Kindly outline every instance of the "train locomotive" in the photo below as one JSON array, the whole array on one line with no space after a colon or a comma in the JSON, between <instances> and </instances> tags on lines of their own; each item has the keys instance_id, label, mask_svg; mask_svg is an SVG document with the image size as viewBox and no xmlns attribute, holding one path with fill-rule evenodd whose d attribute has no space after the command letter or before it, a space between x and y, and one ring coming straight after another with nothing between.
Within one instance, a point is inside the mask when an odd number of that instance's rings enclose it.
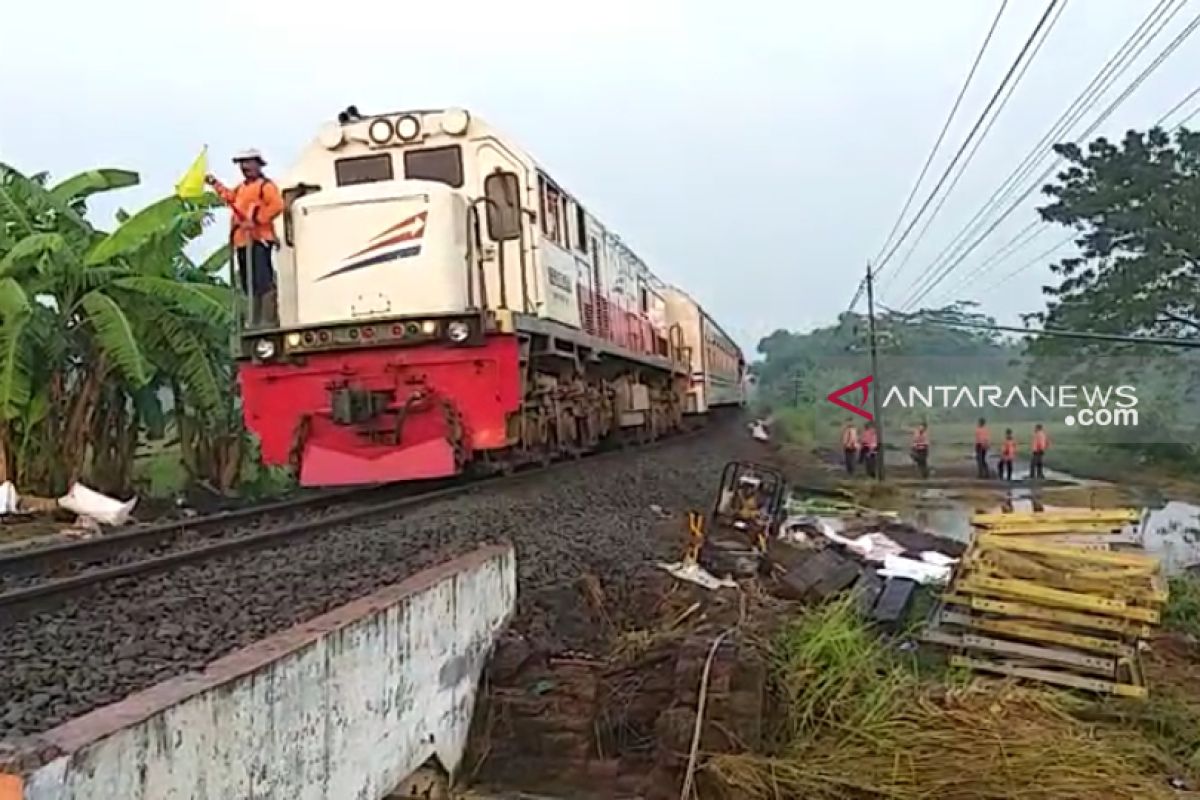
<instances>
[{"instance_id":1,"label":"train locomotive","mask_svg":"<svg viewBox=\"0 0 1200 800\"><path fill-rule=\"evenodd\" d=\"M353 107L325 126L279 183L286 208L277 222L278 326L243 325L239 333L238 371L246 426L260 438L264 462L293 467L305 487L441 478L476 470L507 470L526 463L581 455L610 440L647 441L678 431L692 417L744 403L745 360L739 348L692 297L658 279L635 253L509 138L466 110L454 108L362 116Z\"/></svg>"}]
</instances>

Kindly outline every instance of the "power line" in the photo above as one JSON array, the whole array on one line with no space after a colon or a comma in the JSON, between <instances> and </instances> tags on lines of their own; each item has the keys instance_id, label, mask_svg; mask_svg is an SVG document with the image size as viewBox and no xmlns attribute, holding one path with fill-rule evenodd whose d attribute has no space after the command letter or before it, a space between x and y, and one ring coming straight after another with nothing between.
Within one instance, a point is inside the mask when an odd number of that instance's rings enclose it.
<instances>
[{"instance_id":1,"label":"power line","mask_svg":"<svg viewBox=\"0 0 1200 800\"><path fill-rule=\"evenodd\" d=\"M1019 72L980 136L975 142L965 161L960 165L954 178L929 215L896 270L888 274L883 285L892 285L908 264L926 235L930 227L961 180L967 168L973 160L977 151L985 140L1023 78L1026 71L1035 59L1052 32L1066 6L1065 1L1058 9L1046 29L1045 33L1037 43L1029 58L1024 61Z\"/></svg>"},{"instance_id":2,"label":"power line","mask_svg":"<svg viewBox=\"0 0 1200 800\"><path fill-rule=\"evenodd\" d=\"M873 261L878 263L898 230L916 195L945 137L997 28L1003 14L1008 4L1008 0L1002 0L1000 7L990 26L939 134L891 230Z\"/></svg>"},{"instance_id":3,"label":"power line","mask_svg":"<svg viewBox=\"0 0 1200 800\"><path fill-rule=\"evenodd\" d=\"M983 288L980 293L987 293L1027 270L1041 263L1042 259L1057 251L1077 238L1075 231L1053 246L1003 277ZM990 263L999 263L1006 260L1036 237L1035 235L1022 244L1014 248L1003 257L996 259L1009 245L1003 246L949 292L944 293L938 297L948 298L960 291L976 277L980 275ZM1161 127L1164 121L1171 116L1191 99L1200 93L1200 85L1157 119L1153 127ZM1013 238L1016 239L1031 228L1039 227L1038 235L1051 228L1051 224L1035 220ZM1179 132L1191 118L1200 113L1200 106L1172 128L1171 133Z\"/></svg>"},{"instance_id":4,"label":"power line","mask_svg":"<svg viewBox=\"0 0 1200 800\"><path fill-rule=\"evenodd\" d=\"M994 289L1025 271L1041 263L1043 259L1069 244L1076 238L1076 234L1072 231L1067 237L1024 264L988 286L982 291L985 293Z\"/></svg>"},{"instance_id":5,"label":"power line","mask_svg":"<svg viewBox=\"0 0 1200 800\"><path fill-rule=\"evenodd\" d=\"M1019 231L1003 245L986 258L972 271L956 284L954 288L942 293L938 297L952 296L985 272L989 266L1003 262L1039 237L1047 228L1045 223L1035 219Z\"/></svg>"},{"instance_id":6,"label":"power line","mask_svg":"<svg viewBox=\"0 0 1200 800\"><path fill-rule=\"evenodd\" d=\"M902 234L893 244L888 252L876 266L876 275L883 270L892 256L907 237L946 181L1003 92L1038 35L1061 0L1051 0L1031 34L1026 40L1004 77L955 155L930 194Z\"/></svg>"},{"instance_id":7,"label":"power line","mask_svg":"<svg viewBox=\"0 0 1200 800\"><path fill-rule=\"evenodd\" d=\"M953 261L948 263L933 281L913 299L904 304L906 308L910 308L920 302L925 297L976 249L995 229L1005 219L1052 173L1062 159L1060 155L1046 169L1004 212ZM1200 26L1200 15L1197 15L1192 21L1108 107L1078 138L1082 139L1092 134L1145 80L1152 73Z\"/></svg>"},{"instance_id":8,"label":"power line","mask_svg":"<svg viewBox=\"0 0 1200 800\"><path fill-rule=\"evenodd\" d=\"M996 190L930 265L913 283L910 298L920 290L921 285L962 251L962 246L985 224L984 218L1011 196L1013 192L1033 171L1039 163L1052 153L1046 146L1055 139L1060 138L1098 102L1105 92L1132 64L1158 35L1188 0L1179 0L1174 10L1169 7L1178 0L1160 0L1119 48Z\"/></svg>"},{"instance_id":9,"label":"power line","mask_svg":"<svg viewBox=\"0 0 1200 800\"><path fill-rule=\"evenodd\" d=\"M1200 349L1200 339L1193 339L1162 337L1146 337L1051 328L1033 329L957 320L948 320L925 317L923 321L934 325L988 330L998 332L1009 332L1029 336L1041 336L1148 345L1178 347L1188 349Z\"/></svg>"}]
</instances>

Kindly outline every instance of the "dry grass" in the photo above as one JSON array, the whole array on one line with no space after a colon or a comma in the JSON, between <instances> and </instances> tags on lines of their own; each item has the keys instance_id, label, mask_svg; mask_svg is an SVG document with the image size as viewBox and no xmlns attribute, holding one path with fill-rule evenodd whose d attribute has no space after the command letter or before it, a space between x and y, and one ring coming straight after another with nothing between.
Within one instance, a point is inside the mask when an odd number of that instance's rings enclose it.
<instances>
[{"instance_id":1,"label":"dry grass","mask_svg":"<svg viewBox=\"0 0 1200 800\"><path fill-rule=\"evenodd\" d=\"M815 609L776 637L774 678L785 718L776 751L771 756L733 755L712 758L707 769L737 796L751 798L830 800L854 797L976 799L980 798L1149 800L1176 797L1161 774L1162 754L1152 741L1125 727L1081 722L1074 714L1081 702L1064 693L985 680L958 681L956 676L940 676L938 683L919 676L913 663L888 650L855 616L849 600Z\"/></svg>"}]
</instances>

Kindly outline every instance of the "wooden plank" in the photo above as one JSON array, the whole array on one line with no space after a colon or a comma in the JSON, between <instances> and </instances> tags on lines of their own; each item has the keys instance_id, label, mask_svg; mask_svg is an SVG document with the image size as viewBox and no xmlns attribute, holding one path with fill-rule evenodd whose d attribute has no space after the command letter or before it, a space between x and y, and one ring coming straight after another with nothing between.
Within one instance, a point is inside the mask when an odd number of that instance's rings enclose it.
<instances>
[{"instance_id":1,"label":"wooden plank","mask_svg":"<svg viewBox=\"0 0 1200 800\"><path fill-rule=\"evenodd\" d=\"M1122 683L1032 667L990 661L955 655L950 658L951 665L981 671L987 671L1011 677L1019 677L1074 688L1132 698L1145 698L1148 692L1144 686Z\"/></svg>"},{"instance_id":2,"label":"wooden plank","mask_svg":"<svg viewBox=\"0 0 1200 800\"><path fill-rule=\"evenodd\" d=\"M1105 675L1115 676L1117 669L1117 659L1089 655L1065 649L1026 644L967 633L962 636L963 648L978 650L1037 661L1053 663L1081 670L1088 670Z\"/></svg>"},{"instance_id":3,"label":"wooden plank","mask_svg":"<svg viewBox=\"0 0 1200 800\"><path fill-rule=\"evenodd\" d=\"M1117 657L1132 657L1136 650L1130 645L1120 641L1055 629L1016 620L993 619L952 611L943 611L940 615L941 623L970 628L1009 637L1060 645L1081 650L1105 653Z\"/></svg>"},{"instance_id":4,"label":"wooden plank","mask_svg":"<svg viewBox=\"0 0 1200 800\"><path fill-rule=\"evenodd\" d=\"M1061 509L1053 511L1005 512L974 514L971 519L972 524L984 526L991 524L1000 524L1023 521L1038 522L1133 522L1141 520L1141 511L1136 509L1076 509Z\"/></svg>"},{"instance_id":5,"label":"wooden plank","mask_svg":"<svg viewBox=\"0 0 1200 800\"><path fill-rule=\"evenodd\" d=\"M1080 628L1116 633L1131 637L1148 637L1152 634L1150 626L1113 617L1108 617L1009 600L1003 600L951 591L943 596L943 602L977 610L1014 617L1021 617Z\"/></svg>"}]
</instances>

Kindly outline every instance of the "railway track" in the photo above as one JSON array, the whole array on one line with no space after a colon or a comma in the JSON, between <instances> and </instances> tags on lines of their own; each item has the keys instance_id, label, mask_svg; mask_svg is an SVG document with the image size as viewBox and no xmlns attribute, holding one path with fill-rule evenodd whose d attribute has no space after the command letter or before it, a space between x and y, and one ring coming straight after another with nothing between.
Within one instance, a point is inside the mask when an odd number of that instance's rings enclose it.
<instances>
[{"instance_id":1,"label":"railway track","mask_svg":"<svg viewBox=\"0 0 1200 800\"><path fill-rule=\"evenodd\" d=\"M531 466L523 471L471 480L460 480L416 487L411 484L374 486L311 496L195 518L152 525L108 536L24 550L0 558L0 629L38 612L50 611L109 582L165 572L230 554L278 545L372 517L395 514L460 495L539 476L576 461L572 459ZM632 449L616 447L580 457L591 460L630 456L701 434L708 428L703 426ZM338 505L336 509L320 508L331 503Z\"/></svg>"}]
</instances>

